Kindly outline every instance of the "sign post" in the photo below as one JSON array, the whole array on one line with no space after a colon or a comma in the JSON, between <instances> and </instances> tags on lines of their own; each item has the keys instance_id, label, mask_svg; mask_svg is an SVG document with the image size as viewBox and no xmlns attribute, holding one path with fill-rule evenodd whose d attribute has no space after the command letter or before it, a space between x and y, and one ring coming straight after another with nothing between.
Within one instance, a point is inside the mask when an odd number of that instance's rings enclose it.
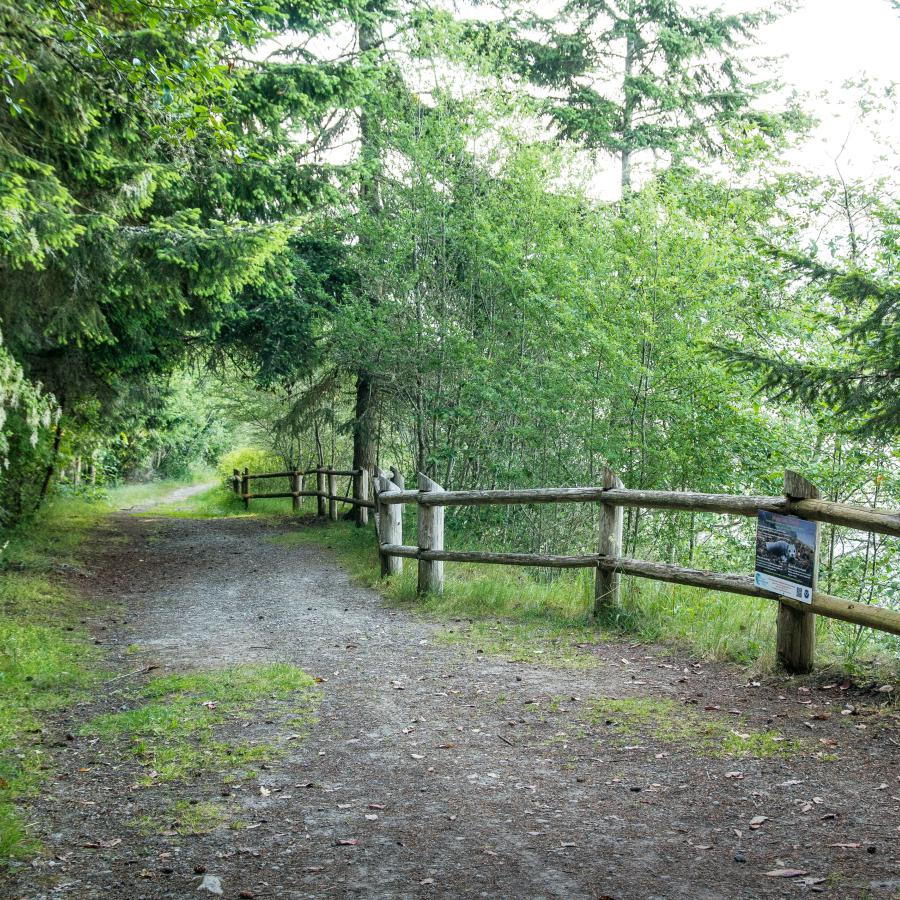
<instances>
[{"instance_id":1,"label":"sign post","mask_svg":"<svg viewBox=\"0 0 900 900\"><path fill-rule=\"evenodd\" d=\"M785 470L783 492L787 502L787 515L766 516L760 512L758 519L755 581L758 586L772 590L791 602L780 602L778 611L776 641L778 662L789 672L799 674L810 672L813 665L815 645L815 614L803 609L803 604L812 603L817 582L819 533L819 525L789 514L792 501L819 498L820 494L816 486L795 472Z\"/></svg>"}]
</instances>

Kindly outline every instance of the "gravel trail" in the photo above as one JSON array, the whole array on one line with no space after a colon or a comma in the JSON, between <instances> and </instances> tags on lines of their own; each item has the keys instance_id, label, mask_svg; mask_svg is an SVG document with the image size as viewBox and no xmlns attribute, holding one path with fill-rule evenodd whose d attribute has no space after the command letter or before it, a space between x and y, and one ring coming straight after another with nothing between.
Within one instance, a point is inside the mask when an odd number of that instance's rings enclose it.
<instances>
[{"instance_id":1,"label":"gravel trail","mask_svg":"<svg viewBox=\"0 0 900 900\"><path fill-rule=\"evenodd\" d=\"M831 897L900 898L900 722L887 697L814 681L750 680L739 670L705 664L652 645L606 642L594 648L595 667L576 670L522 664L441 643L441 633L467 623L437 623L390 606L375 592L352 584L325 546L276 544L273 538L305 526L246 517L205 521L141 515L116 515L100 536L87 590L109 604L90 626L123 674L143 663L159 665L159 672L204 669L241 662L291 662L323 680L318 722L288 757L273 763L250 783L232 786L226 797L249 827L195 836L144 834L129 823L173 794L135 786L135 763L109 759L101 743L77 736L78 721L99 708L117 708L123 684L59 719L55 757L60 774L33 808L36 829L50 855L13 871L6 885L9 897L170 898L214 896L203 885L235 898L395 897L614 898L730 898L793 897L822 892ZM700 714L727 716L738 709L747 728L773 729L804 746L795 756L736 760L697 755L690 746L641 733L624 740L614 721L589 721L593 700L639 696L669 698ZM193 799L222 798L222 780L206 775L177 790ZM799 870L800 876L766 875L776 870Z\"/></svg>"}]
</instances>

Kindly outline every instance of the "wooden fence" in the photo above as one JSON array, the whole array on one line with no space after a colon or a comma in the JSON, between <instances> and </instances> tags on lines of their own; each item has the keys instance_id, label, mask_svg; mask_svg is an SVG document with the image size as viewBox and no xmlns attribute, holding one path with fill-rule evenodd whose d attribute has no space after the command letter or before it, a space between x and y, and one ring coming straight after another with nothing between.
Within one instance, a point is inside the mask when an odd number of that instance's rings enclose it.
<instances>
[{"instance_id":1,"label":"wooden fence","mask_svg":"<svg viewBox=\"0 0 900 900\"><path fill-rule=\"evenodd\" d=\"M621 574L778 601L777 626L777 657L789 672L804 673L813 668L816 614L900 635L900 611L844 599L815 590L817 572L813 572L813 595L810 604L793 600L757 586L751 575L724 574L622 556L624 507L705 512L752 517L763 511L794 515L817 523L816 543L821 522L900 538L900 512L858 506L822 500L817 487L796 473L786 470L782 496L750 496L627 489L613 473L605 470L601 487L445 491L441 486L420 472L416 490L407 490L402 475L393 467L390 474L377 469L372 483L374 502L369 500L369 480L367 471L321 469L254 475L234 471L234 489L248 505L250 499L292 496L296 509L302 496L317 496L319 514L324 516L326 499L330 519L337 519L337 502L355 505L357 524L367 524L367 510L373 507L382 576L401 574L404 558L417 560L419 593L442 592L444 585L443 562L457 562L563 568L590 568L595 570L594 614L600 616L619 604ZM596 553L573 556L521 553L446 550L444 546L444 509L448 506L499 505L564 502L597 503L599 513ZM291 492L249 494L250 478L291 477ZM402 544L402 504L417 504L418 537L416 546ZM352 477L353 495L337 495L337 476ZM303 491L303 477L316 474L317 490Z\"/></svg>"},{"instance_id":2,"label":"wooden fence","mask_svg":"<svg viewBox=\"0 0 900 900\"><path fill-rule=\"evenodd\" d=\"M376 506L369 498L369 472L364 469L340 470L324 467L314 469L267 473L251 473L247 467L241 472L234 468L231 481L234 492L242 499L246 509L252 499L291 498L294 511L298 511L301 497L317 497L317 515L326 516L326 504L329 519L336 521L338 517L337 504L352 505L355 510L355 520L360 527L368 524L368 511ZM290 490L254 493L250 493L250 480L289 478ZM345 494L338 494L338 477L349 477L352 488L352 495L349 486ZM316 475L316 490L304 490L305 477Z\"/></svg>"},{"instance_id":3,"label":"wooden fence","mask_svg":"<svg viewBox=\"0 0 900 900\"><path fill-rule=\"evenodd\" d=\"M619 604L621 574L778 601L777 658L790 672L807 672L813 667L816 614L900 635L900 611L839 598L814 590L811 604L799 602L758 587L751 575L723 574L621 556L624 506L652 509L696 511L755 517L760 509L892 536L900 536L900 513L822 500L815 486L794 472L785 472L783 496L739 496L670 491L631 490L607 470L600 487L446 491L425 475L418 475L418 490L406 490L403 481L379 471L375 483L376 513L382 574L398 574L404 558L417 559L419 592L442 591L444 561L565 568L595 568L594 612L596 616ZM578 556L445 550L444 545L444 508L448 506L560 502L589 502L599 504L598 553ZM418 504L418 545L403 545L401 504Z\"/></svg>"}]
</instances>

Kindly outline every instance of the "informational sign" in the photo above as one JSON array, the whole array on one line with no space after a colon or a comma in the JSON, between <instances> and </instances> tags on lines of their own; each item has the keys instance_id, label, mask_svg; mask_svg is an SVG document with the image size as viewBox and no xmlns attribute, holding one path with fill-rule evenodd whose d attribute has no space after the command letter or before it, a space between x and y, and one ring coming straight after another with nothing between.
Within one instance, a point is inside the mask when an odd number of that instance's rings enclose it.
<instances>
[{"instance_id":1,"label":"informational sign","mask_svg":"<svg viewBox=\"0 0 900 900\"><path fill-rule=\"evenodd\" d=\"M755 583L758 587L777 593L781 596L806 603L812 603L818 544L816 523L795 516L763 511L759 511L757 525L755 575Z\"/></svg>"}]
</instances>

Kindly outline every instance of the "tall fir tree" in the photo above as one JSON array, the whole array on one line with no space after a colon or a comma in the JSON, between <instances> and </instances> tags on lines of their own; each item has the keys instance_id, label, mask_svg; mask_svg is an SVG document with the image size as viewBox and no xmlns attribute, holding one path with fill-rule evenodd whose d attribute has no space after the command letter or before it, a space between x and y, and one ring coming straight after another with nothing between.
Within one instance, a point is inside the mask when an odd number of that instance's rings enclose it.
<instances>
[{"instance_id":1,"label":"tall fir tree","mask_svg":"<svg viewBox=\"0 0 900 900\"><path fill-rule=\"evenodd\" d=\"M518 17L518 30L512 30L512 59L519 72L548 94L542 105L564 137L592 150L614 155L619 161L622 194L632 190L635 159L642 154L662 155L675 162L696 153L719 155L748 139L757 144L781 141L789 127L799 127L805 120L795 110L779 114L762 111L755 102L774 85L755 76L741 59L740 53L755 40L759 28L775 18L774 12L725 14L720 11L687 11L679 0L569 0L558 15L547 18L527 12Z\"/></svg>"}]
</instances>

